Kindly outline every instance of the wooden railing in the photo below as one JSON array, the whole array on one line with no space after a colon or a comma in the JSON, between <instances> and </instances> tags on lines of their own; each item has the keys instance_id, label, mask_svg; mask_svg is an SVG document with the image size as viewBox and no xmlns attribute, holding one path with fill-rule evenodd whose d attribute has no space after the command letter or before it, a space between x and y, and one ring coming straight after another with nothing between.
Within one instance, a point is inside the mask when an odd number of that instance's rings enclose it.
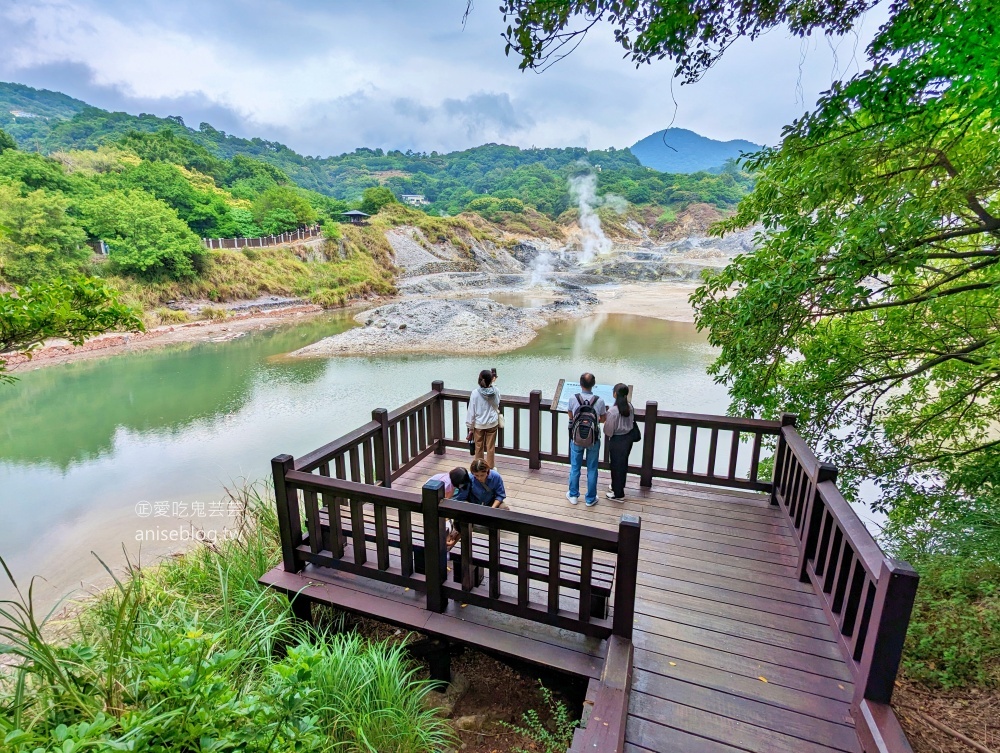
<instances>
[{"instance_id":1,"label":"wooden railing","mask_svg":"<svg viewBox=\"0 0 1000 753\"><path fill-rule=\"evenodd\" d=\"M285 569L297 571L307 562L364 575L426 593L428 610L442 611L450 598L591 635L631 638L640 524L624 515L617 533L443 499L439 482L424 487L422 495L390 490L392 482L431 453L443 453L446 447L467 447L464 414L471 393L447 389L437 380L428 393L394 411L374 410L371 422L296 460L284 455L272 461ZM856 681L852 715L866 752L906 753L910 748L889 705L918 580L911 566L886 557L836 486L837 468L819 461L794 428L794 415L771 421L659 411L654 401L635 411L642 430L641 463L629 467L645 488L658 478L769 492L794 530L799 550L799 576L814 587ZM567 416L533 390L528 397L504 397L501 404L506 426L498 433L496 454L525 458L532 469L540 468L542 461L569 463ZM617 557L613 618L610 622L590 615L588 586L594 551ZM575 615L560 605L561 560L570 547L581 564L580 597ZM462 530L462 585L448 584L443 525L446 518L457 520ZM498 574L501 534L517 540L516 594L502 594ZM544 602L532 602L530 541L541 541L550 561ZM472 581L472 526L487 528L489 581L485 589ZM425 574L412 572L412 517L422 516ZM374 508L375 563L366 560L364 505ZM776 437L773 479L760 477L769 437ZM353 541L340 537L342 513L350 515ZM394 510L399 541L391 539L387 511ZM319 501L331 520L327 528L320 524ZM392 546L399 547L399 565L391 565Z\"/></svg>"},{"instance_id":2,"label":"wooden railing","mask_svg":"<svg viewBox=\"0 0 1000 753\"><path fill-rule=\"evenodd\" d=\"M649 401L644 408L635 408L635 416L643 435L640 445L641 465L630 465L629 472L638 476L642 487L651 487L653 478L660 478L763 491L771 491L771 482L759 477L764 437L779 435L781 422L775 421L659 411L656 402ZM540 468L542 461L569 463L568 414L554 410L550 400L543 400L540 391L534 390L529 397L501 397L501 408L505 417L505 428L498 432L496 454L526 458L531 468ZM471 392L444 388L442 384L441 395L445 446L464 447L466 433L464 414ZM602 468L609 468L609 447L605 442Z\"/></svg>"},{"instance_id":3,"label":"wooden railing","mask_svg":"<svg viewBox=\"0 0 1000 753\"><path fill-rule=\"evenodd\" d=\"M855 677L855 694L852 710L866 751L909 751L909 747L889 707L918 583L918 575L909 565L886 556L836 486L837 467L819 461L794 427L796 417L786 414L782 419L782 427L776 452L772 502L780 506L797 535L800 580L810 583L821 598L829 623L835 627L844 656Z\"/></svg>"},{"instance_id":4,"label":"wooden railing","mask_svg":"<svg viewBox=\"0 0 1000 753\"><path fill-rule=\"evenodd\" d=\"M439 480L425 483L421 495L297 470L294 459L283 454L272 461L284 570L297 573L308 563L358 575L427 593L427 610L443 612L450 598L602 639L614 635L631 640L638 560L640 523L638 517L624 514L617 532L443 499L443 485ZM595 552L605 552L617 558L613 618L592 617L591 596ZM456 520L461 536L462 583L458 586L448 583L444 520ZM473 526L487 529L488 585L482 588L473 581ZM515 593L501 593L501 533L507 532L517 537L507 545L516 558ZM531 581L540 579L536 552L540 541L547 556L543 575L547 583L545 603L531 599ZM577 611L569 612L562 603L569 571L575 574L570 585L579 593ZM420 547L425 573L414 572L414 551ZM370 561L366 531L373 527L375 561ZM414 538L414 516L420 520L421 537ZM573 556L573 568L563 567L566 556ZM346 452L358 446L355 438Z\"/></svg>"}]
</instances>

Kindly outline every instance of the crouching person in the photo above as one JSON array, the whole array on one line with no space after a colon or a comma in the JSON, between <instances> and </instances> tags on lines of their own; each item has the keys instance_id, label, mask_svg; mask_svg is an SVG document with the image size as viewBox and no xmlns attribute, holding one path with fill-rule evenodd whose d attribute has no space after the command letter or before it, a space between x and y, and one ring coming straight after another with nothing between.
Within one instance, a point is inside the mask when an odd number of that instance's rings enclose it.
<instances>
[{"instance_id":1,"label":"crouching person","mask_svg":"<svg viewBox=\"0 0 1000 753\"><path fill-rule=\"evenodd\" d=\"M476 459L471 463L470 470L472 479L470 484L464 488L455 487L453 499L491 507L509 510L509 506L505 503L506 493L502 478L496 470L491 469L487 462L482 459Z\"/></svg>"}]
</instances>

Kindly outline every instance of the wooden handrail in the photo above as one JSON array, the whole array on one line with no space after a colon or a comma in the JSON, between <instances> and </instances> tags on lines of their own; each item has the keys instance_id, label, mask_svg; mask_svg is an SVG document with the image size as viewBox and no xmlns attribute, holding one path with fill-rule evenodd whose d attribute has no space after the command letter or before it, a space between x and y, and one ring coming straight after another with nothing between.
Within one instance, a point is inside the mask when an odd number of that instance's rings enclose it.
<instances>
[{"instance_id":1,"label":"wooden handrail","mask_svg":"<svg viewBox=\"0 0 1000 753\"><path fill-rule=\"evenodd\" d=\"M356 497L362 500L398 509L404 509L419 512L421 508L421 496L414 493L397 490L385 489L381 487L339 479L330 478L300 471L288 471L285 475L286 486L344 497Z\"/></svg>"},{"instance_id":2,"label":"wooden handrail","mask_svg":"<svg viewBox=\"0 0 1000 753\"><path fill-rule=\"evenodd\" d=\"M328 462L342 452L374 436L380 427L376 421L372 421L301 457L296 460L296 470L303 471L311 471L316 469L321 465Z\"/></svg>"},{"instance_id":3,"label":"wooden handrail","mask_svg":"<svg viewBox=\"0 0 1000 753\"><path fill-rule=\"evenodd\" d=\"M779 442L773 488L773 500L782 510L796 535L798 545L800 580L811 583L820 597L827 619L837 632L839 645L855 678L855 696L852 708L858 714L864 703L886 704L890 702L918 582L918 575L907 563L894 561L885 554L836 486L837 468L821 462L794 428L794 417L785 416Z\"/></svg>"}]
</instances>

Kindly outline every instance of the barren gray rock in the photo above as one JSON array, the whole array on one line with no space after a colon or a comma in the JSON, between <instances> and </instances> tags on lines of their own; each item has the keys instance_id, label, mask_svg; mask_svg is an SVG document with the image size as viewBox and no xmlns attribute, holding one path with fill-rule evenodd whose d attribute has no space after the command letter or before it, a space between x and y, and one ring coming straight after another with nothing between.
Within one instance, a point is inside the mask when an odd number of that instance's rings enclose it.
<instances>
[{"instance_id":1,"label":"barren gray rock","mask_svg":"<svg viewBox=\"0 0 1000 753\"><path fill-rule=\"evenodd\" d=\"M573 314L592 305L589 296L579 296L580 301L537 309L523 309L484 299L457 300L453 301L433 299L391 303L359 314L355 319L363 326L325 339L294 352L292 356L370 355L390 353L497 353L513 350L526 344L534 338L536 329L546 324L549 319Z\"/></svg>"}]
</instances>

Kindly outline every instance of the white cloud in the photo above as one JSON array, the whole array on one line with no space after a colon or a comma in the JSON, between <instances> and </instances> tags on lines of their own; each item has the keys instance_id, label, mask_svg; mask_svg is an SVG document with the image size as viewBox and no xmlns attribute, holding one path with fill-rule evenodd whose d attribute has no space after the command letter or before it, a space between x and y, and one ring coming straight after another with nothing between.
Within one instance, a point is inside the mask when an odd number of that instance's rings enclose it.
<instances>
[{"instance_id":1,"label":"white cloud","mask_svg":"<svg viewBox=\"0 0 1000 753\"><path fill-rule=\"evenodd\" d=\"M266 0L176 0L171 5L127 0L0 0L0 77L62 91L104 107L180 115L193 124L204 118L239 135L277 138L308 154L331 154L360 146L447 151L491 141L540 146L624 147L672 122L715 138L775 142L783 125L802 113L833 80L835 56L825 44L810 40L801 64L803 44L777 30L754 42L738 42L698 85L670 88L672 66L666 61L636 70L623 56L607 28L593 32L574 54L542 75L518 72L516 60L503 57L502 18L492 5L475 8L464 31L461 22L466 0L417 3ZM845 68L854 39L840 43L839 64Z\"/></svg>"}]
</instances>

